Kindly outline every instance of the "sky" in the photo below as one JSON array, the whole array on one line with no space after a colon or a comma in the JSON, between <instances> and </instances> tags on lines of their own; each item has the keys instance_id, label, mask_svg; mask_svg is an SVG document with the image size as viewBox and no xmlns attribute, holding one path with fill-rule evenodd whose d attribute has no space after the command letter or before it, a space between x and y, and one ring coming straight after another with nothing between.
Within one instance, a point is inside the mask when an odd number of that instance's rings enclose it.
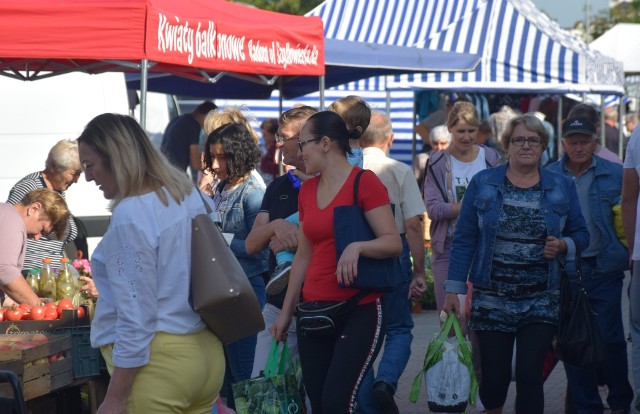
<instances>
[{"instance_id":1,"label":"sky","mask_svg":"<svg viewBox=\"0 0 640 414\"><path fill-rule=\"evenodd\" d=\"M590 12L590 16L599 15L602 10L608 9L609 5L609 0L532 0L538 9L542 10L551 18L557 21L561 27L566 28L572 27L576 22L580 20L584 21L585 17L584 8L585 3L589 3Z\"/></svg>"}]
</instances>

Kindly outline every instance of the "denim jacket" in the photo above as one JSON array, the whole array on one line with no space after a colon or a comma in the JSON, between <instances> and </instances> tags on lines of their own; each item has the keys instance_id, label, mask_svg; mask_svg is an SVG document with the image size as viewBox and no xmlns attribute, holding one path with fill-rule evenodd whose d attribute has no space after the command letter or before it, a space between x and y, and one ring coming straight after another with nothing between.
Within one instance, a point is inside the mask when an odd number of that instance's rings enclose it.
<instances>
[{"instance_id":1,"label":"denim jacket","mask_svg":"<svg viewBox=\"0 0 640 414\"><path fill-rule=\"evenodd\" d=\"M476 287L491 288L492 261L498 228L499 217L502 209L504 181L508 163L500 166L482 171L476 174L469 185L463 199L461 209L453 239L451 251L448 278L444 285L445 293L467 293L467 277ZM579 204L575 185L570 178L542 169L539 174L543 195L540 201L540 207L545 219L548 235L563 239L567 244L567 257L575 256L576 246L582 251L589 243L589 234ZM548 290L559 290L560 275L559 258L549 260Z\"/></svg>"},{"instance_id":2,"label":"denim jacket","mask_svg":"<svg viewBox=\"0 0 640 414\"><path fill-rule=\"evenodd\" d=\"M589 190L589 207L592 219L600 231L602 240L601 248L596 257L596 268L592 270L595 275L602 275L619 274L628 269L629 260L628 251L619 241L614 229L612 208L616 205L620 198L621 192L623 169L622 165L606 160L596 155L592 155L595 161L595 173L593 182ZM565 169L565 164L568 159L566 153L561 160L549 165L546 169L569 176Z\"/></svg>"},{"instance_id":3,"label":"denim jacket","mask_svg":"<svg viewBox=\"0 0 640 414\"><path fill-rule=\"evenodd\" d=\"M264 190L253 176L250 176L244 181L232 192L228 198L222 200L219 207L220 218L223 232L234 234L230 247L248 277L256 276L268 271L268 249L266 248L255 254L248 255L245 246L245 240L252 227L261 205L264 194ZM217 188L223 189L227 181L222 181Z\"/></svg>"}]
</instances>

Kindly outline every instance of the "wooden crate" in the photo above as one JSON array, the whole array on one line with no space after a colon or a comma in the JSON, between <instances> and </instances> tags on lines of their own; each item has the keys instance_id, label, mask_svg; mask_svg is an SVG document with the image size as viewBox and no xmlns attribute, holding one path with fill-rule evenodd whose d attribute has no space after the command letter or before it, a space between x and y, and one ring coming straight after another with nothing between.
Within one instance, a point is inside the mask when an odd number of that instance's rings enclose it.
<instances>
[{"instance_id":1,"label":"wooden crate","mask_svg":"<svg viewBox=\"0 0 640 414\"><path fill-rule=\"evenodd\" d=\"M73 366L70 353L71 343L71 336L47 335L49 341L41 343L31 348L21 349L0 349L0 361L5 361L0 364L0 369L7 369L13 371L21 380L25 401L43 395L72 383L73 379ZM0 346L20 342L29 342L32 337L31 335L0 335ZM9 396L13 394L10 388L5 383L0 389L0 396ZM49 363L48 357L62 353L64 358Z\"/></svg>"}]
</instances>

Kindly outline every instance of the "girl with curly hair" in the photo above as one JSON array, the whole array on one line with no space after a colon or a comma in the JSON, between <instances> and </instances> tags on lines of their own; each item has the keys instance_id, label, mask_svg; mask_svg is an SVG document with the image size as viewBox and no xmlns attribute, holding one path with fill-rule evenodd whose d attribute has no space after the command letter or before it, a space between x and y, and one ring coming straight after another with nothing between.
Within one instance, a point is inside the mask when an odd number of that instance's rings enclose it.
<instances>
[{"instance_id":1,"label":"girl with curly hair","mask_svg":"<svg viewBox=\"0 0 640 414\"><path fill-rule=\"evenodd\" d=\"M208 137L205 147L205 168L213 172L221 181L216 188L213 197L216 212L223 232L233 234L230 247L246 274L262 307L265 301L265 279L268 268L268 250L264 249L250 256L245 249L245 240L252 227L261 205L264 194L264 189L251 173L260 162L261 153L250 130L243 123L228 123L214 130ZM227 372L221 394L226 399L229 407L234 409L231 388L231 384L249 379L252 371L257 340L257 334L225 346L225 352L227 363Z\"/></svg>"}]
</instances>

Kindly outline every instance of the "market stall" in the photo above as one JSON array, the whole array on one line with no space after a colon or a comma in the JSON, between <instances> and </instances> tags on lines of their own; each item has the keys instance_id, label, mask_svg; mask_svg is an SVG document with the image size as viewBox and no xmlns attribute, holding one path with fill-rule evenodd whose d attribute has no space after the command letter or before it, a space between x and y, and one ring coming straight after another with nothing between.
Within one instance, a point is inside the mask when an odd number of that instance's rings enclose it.
<instances>
[{"instance_id":1,"label":"market stall","mask_svg":"<svg viewBox=\"0 0 640 414\"><path fill-rule=\"evenodd\" d=\"M300 76L294 75L280 76L273 84L257 85L247 80L230 77L214 76L203 71L202 78L198 80L167 74L152 74L148 80L148 91L158 92L183 96L222 99L269 99L274 91L278 91L280 96L290 99L318 91L323 87L328 88L373 76L434 71L462 72L475 70L480 61L479 55L395 46L372 43L333 39L325 39L325 75L320 79L316 76ZM127 74L127 87L134 89L141 89L140 74Z\"/></svg>"},{"instance_id":2,"label":"market stall","mask_svg":"<svg viewBox=\"0 0 640 414\"><path fill-rule=\"evenodd\" d=\"M383 90L390 94L389 101L393 102L396 91L413 91L426 90L447 92L552 95L557 96L557 107L562 107L562 94L573 92L582 93L621 94L625 91L622 67L619 62L589 48L586 44L562 29L535 6L531 0L497 0L493 1L437 0L426 2L409 0L400 5L388 0L327 0L308 14L322 17L325 24L325 38L331 38L366 41L436 50L478 54L482 57L481 64L472 72L432 72L387 76L383 82L377 79L346 85L345 89L357 94L363 90ZM372 18L370 9L385 10L381 18ZM560 114L549 120L552 124L560 124ZM413 127L415 120L408 124Z\"/></svg>"},{"instance_id":3,"label":"market stall","mask_svg":"<svg viewBox=\"0 0 640 414\"><path fill-rule=\"evenodd\" d=\"M41 0L0 1L0 74L22 80L35 80L73 71L92 73L119 71L140 73L142 80L142 126L145 122L144 109L147 73L168 73L182 77L200 79L204 71L250 80L257 83L273 83L273 77L281 75L324 75L324 52L322 21L318 18L287 15L257 9L220 0L191 0L179 2L168 0L107 0L98 2Z\"/></svg>"},{"instance_id":4,"label":"market stall","mask_svg":"<svg viewBox=\"0 0 640 414\"><path fill-rule=\"evenodd\" d=\"M80 255L72 263L66 258L61 259L61 268L55 273L50 266L51 259L44 257L42 268L32 269L26 279L28 285L43 301L42 307L23 304L0 307L0 371L11 371L15 376L28 412L41 414L61 412L59 406L67 407L65 412L95 412L99 399L96 389L105 388L109 378L102 369L102 359L99 350L91 347L90 338L90 325L95 303L82 292L80 275L90 277L91 273L90 263ZM0 412L3 412L2 400L12 397L14 392L9 385L0 381ZM82 410L80 395L80 386L88 390L85 401L86 409Z\"/></svg>"},{"instance_id":5,"label":"market stall","mask_svg":"<svg viewBox=\"0 0 640 414\"><path fill-rule=\"evenodd\" d=\"M118 71L140 73L142 80L142 109L141 124L145 123L145 108L146 82L148 73L168 73L185 78L199 78L204 71L259 82L271 82L274 76L289 75L324 75L324 50L321 19L286 15L252 8L220 0L105 0L88 2L80 0L2 0L0 7L0 74L21 81L34 81L70 72L83 72L89 74ZM30 412L41 414L56 411L56 403L49 400L53 395L100 379L99 372L77 370L85 363L99 362L99 354L89 344L89 320L75 309L61 312L55 320L22 320L24 315L12 314L16 321L0 322L0 355L0 361L17 374L21 382ZM93 412L99 400L99 392L93 392L91 408ZM76 407L59 412L79 412ZM83 351L91 352L94 358Z\"/></svg>"}]
</instances>

